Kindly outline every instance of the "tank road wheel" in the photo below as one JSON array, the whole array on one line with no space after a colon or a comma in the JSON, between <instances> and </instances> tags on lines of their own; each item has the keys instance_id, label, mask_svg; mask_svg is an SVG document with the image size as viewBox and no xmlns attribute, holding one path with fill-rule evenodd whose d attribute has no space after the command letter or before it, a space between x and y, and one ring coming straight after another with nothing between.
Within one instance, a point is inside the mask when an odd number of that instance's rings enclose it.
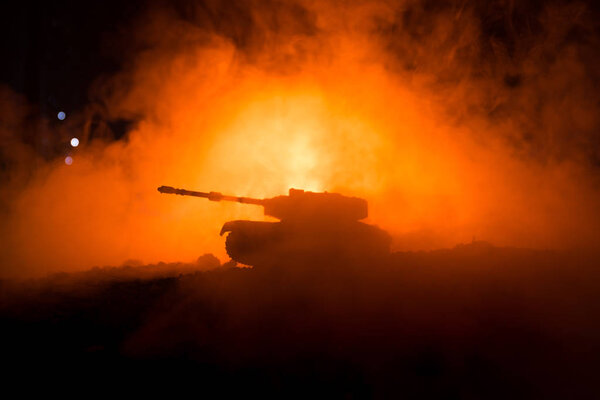
<instances>
[{"instance_id":1,"label":"tank road wheel","mask_svg":"<svg viewBox=\"0 0 600 400\"><path fill-rule=\"evenodd\" d=\"M229 232L226 239L225 245L227 253L233 260L243 264L255 266L259 264L263 264L273 259L273 250L277 245L279 237L278 230L279 223L244 221L233 221L224 225L224 229Z\"/></svg>"},{"instance_id":2,"label":"tank road wheel","mask_svg":"<svg viewBox=\"0 0 600 400\"><path fill-rule=\"evenodd\" d=\"M250 236L241 231L233 231L228 234L225 245L227 253L234 261L248 265L252 265L256 264L255 254L257 250L256 245Z\"/></svg>"}]
</instances>

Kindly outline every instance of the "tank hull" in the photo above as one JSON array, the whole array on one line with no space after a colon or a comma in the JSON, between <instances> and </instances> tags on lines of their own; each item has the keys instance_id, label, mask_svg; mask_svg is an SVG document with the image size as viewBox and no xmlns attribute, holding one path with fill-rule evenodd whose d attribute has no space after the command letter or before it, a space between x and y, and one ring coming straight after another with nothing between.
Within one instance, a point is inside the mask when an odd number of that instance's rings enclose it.
<instances>
[{"instance_id":1,"label":"tank hull","mask_svg":"<svg viewBox=\"0 0 600 400\"><path fill-rule=\"evenodd\" d=\"M363 263L389 254L390 250L391 239L386 232L374 226L354 221L342 223L330 221L322 221L308 225L304 223L295 223L286 221L276 222L242 221L244 220L226 222L220 234L227 232L226 249L229 256L236 262L252 266L267 265L283 265L298 264L307 265L333 262L338 263Z\"/></svg>"}]
</instances>

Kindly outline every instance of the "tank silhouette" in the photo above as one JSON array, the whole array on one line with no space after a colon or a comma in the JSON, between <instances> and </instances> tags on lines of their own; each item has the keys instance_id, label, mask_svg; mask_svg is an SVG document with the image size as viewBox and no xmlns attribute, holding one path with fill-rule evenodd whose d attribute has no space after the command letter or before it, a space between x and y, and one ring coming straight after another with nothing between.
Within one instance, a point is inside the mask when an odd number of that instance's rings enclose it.
<instances>
[{"instance_id":1,"label":"tank silhouette","mask_svg":"<svg viewBox=\"0 0 600 400\"><path fill-rule=\"evenodd\" d=\"M391 239L388 233L377 227L359 221L368 216L368 208L366 200L327 192L319 193L289 188L289 194L264 199L230 196L215 192L199 192L165 186L160 186L157 191L163 193L207 198L212 201L229 201L262 206L265 215L277 218L279 222L237 220L226 222L221 229L220 235L228 233L226 240L226 250L231 259L242 264L256 266L284 262L305 264L326 261L335 261L349 263L362 262L389 254Z\"/></svg>"}]
</instances>

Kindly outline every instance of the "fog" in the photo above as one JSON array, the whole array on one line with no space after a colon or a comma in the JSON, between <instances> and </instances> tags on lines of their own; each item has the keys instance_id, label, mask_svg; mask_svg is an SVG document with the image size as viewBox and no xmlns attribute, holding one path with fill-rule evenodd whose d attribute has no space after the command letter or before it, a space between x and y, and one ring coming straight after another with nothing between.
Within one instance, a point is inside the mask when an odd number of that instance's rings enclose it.
<instances>
[{"instance_id":1,"label":"fog","mask_svg":"<svg viewBox=\"0 0 600 400\"><path fill-rule=\"evenodd\" d=\"M146 263L192 261L206 252L227 260L218 230L227 219L264 219L260 207L206 202L200 199L160 195L155 188L164 185L263 198L286 193L290 187L344 193L369 200L371 222L393 234L395 250L430 250L478 240L519 247L565 249L596 247L600 236L598 176L598 80L597 61L598 31L596 10L585 3L557 2L445 2L442 6L429 1L377 2L204 2L195 5L152 3L125 24L107 32L107 48L122 60L119 72L98 77L89 89L89 103L59 127L34 114L32 105L9 88L2 89L2 185L1 264L3 277L44 275L51 272L83 270L93 266L118 265L132 258ZM27 138L80 137L81 145L73 151L73 165L65 165L63 158L41 156ZM124 138L111 139L109 122L123 119L133 121Z\"/></svg>"}]
</instances>

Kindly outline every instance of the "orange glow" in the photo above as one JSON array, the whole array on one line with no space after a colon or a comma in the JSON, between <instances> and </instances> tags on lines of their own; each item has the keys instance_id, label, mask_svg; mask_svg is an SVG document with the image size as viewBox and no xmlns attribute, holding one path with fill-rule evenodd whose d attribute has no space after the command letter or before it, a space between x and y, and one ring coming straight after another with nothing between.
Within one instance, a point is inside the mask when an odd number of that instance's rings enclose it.
<instances>
[{"instance_id":1,"label":"orange glow","mask_svg":"<svg viewBox=\"0 0 600 400\"><path fill-rule=\"evenodd\" d=\"M223 222L233 219L264 219L261 208L157 194L156 187L165 185L244 196L269 197L285 193L291 187L317 191L335 191L366 198L370 206L370 221L393 233L396 250L431 249L479 239L500 245L559 247L594 244L598 237L597 214L598 194L587 186L586 173L575 162L540 166L521 158L500 138L514 126L494 124L475 118L459 124L446 111L449 104L458 108L471 93L468 86L444 96L427 86L427 76L415 75L413 81L389 71L383 50L371 41L363 16L386 11L363 8L351 12L348 19L334 17L334 10L323 8L317 15L323 34L300 44L310 55L299 65L290 65L276 57L291 49L277 44L262 53L254 64L243 62L231 43L216 36L201 45L173 49L173 36L160 39L153 50L138 55L130 69L97 86L97 96L105 102L109 116L143 115L125 142L93 143L78 149L77 162L67 168L57 163L43 167L32 184L16 198L3 253L11 262L11 272L28 271L30 265L42 265L42 272L115 264L134 258L146 262L191 260L209 251L226 261L222 238L217 234ZM169 32L158 17L150 31ZM88 143L79 131L72 133Z\"/></svg>"}]
</instances>

